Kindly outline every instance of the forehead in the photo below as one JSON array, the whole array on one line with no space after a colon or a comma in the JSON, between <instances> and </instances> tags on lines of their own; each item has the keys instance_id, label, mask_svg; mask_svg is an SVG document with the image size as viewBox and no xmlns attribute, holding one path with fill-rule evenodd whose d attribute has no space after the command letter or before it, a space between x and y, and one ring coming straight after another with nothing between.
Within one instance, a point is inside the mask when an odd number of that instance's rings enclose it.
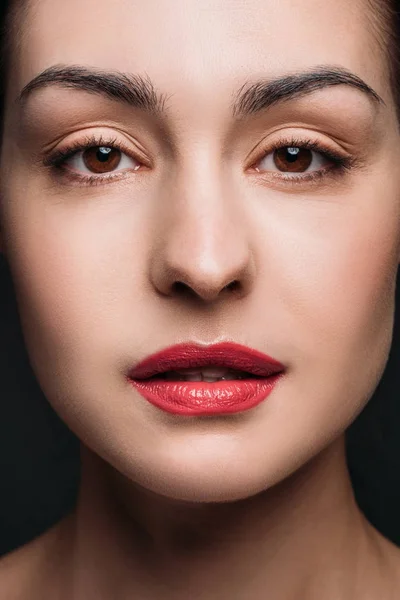
<instances>
[{"instance_id":1,"label":"forehead","mask_svg":"<svg viewBox=\"0 0 400 600\"><path fill-rule=\"evenodd\" d=\"M379 91L386 86L382 65L377 57L377 45L366 18L363 0L327 2L323 0L163 0L51 0L33 0L23 27L22 43L18 52L13 84L19 90L38 73L55 64L83 65L109 70L146 74L155 82L160 90L178 95L189 90L201 101L211 96L217 101L219 88L223 97L231 89L253 77L278 76L291 71L300 71L325 64L343 66L360 76Z\"/></svg>"}]
</instances>

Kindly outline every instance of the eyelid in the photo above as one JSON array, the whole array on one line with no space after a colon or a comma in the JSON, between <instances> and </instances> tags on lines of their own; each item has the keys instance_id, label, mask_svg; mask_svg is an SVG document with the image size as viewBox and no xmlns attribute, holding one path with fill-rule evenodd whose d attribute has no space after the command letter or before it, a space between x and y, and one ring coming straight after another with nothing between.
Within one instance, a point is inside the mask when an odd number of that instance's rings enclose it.
<instances>
[{"instance_id":1,"label":"eyelid","mask_svg":"<svg viewBox=\"0 0 400 600\"><path fill-rule=\"evenodd\" d=\"M40 161L42 166L49 169L51 176L63 184L80 187L109 184L115 182L121 181L134 174L137 178L144 165L146 171L152 167L152 162L132 141L133 150L130 144L120 139L122 135L118 136L113 132L102 133L90 131L90 134L81 132L79 136L74 136L74 141L63 140L56 148L46 152ZM122 168L103 173L94 173L75 170L66 166L66 162L88 149L102 146L111 147L120 151L122 155L135 161L139 164L139 168Z\"/></svg>"},{"instance_id":2,"label":"eyelid","mask_svg":"<svg viewBox=\"0 0 400 600\"><path fill-rule=\"evenodd\" d=\"M319 171L327 170L327 167L323 164L314 168L308 168L304 171L295 172L287 171L280 171L275 163L274 158L275 150L264 155L257 163L258 166L254 168L260 173L281 173L283 176L298 177ZM340 163L338 162L336 157L329 157L325 152L307 147L303 144L296 144L292 146L282 146L279 150L283 148L287 149L291 147L309 150L313 154L312 162L316 160L316 162L329 163L339 166ZM267 162L269 161L272 163L265 168L261 169L259 165L263 162Z\"/></svg>"},{"instance_id":3,"label":"eyelid","mask_svg":"<svg viewBox=\"0 0 400 600\"><path fill-rule=\"evenodd\" d=\"M351 154L336 142L319 132L305 128L287 127L286 130L279 129L268 135L254 147L252 151L248 154L244 169L251 177L255 184L272 187L288 193L294 193L304 190L319 189L323 186L329 186L332 191L336 189L339 184L349 183L348 175L356 168L361 168L365 166L363 158L358 155ZM276 150L288 147L297 147L310 149L319 153L332 164L311 171L297 172L288 172L276 170L259 170L256 165Z\"/></svg>"},{"instance_id":4,"label":"eyelid","mask_svg":"<svg viewBox=\"0 0 400 600\"><path fill-rule=\"evenodd\" d=\"M91 147L112 147L119 150L131 158L149 168L152 166L152 161L138 146L133 140L130 144L122 139L122 134L118 135L115 131L103 132L92 132L86 133L82 132L79 136L75 134L72 141L68 141L68 138L57 144L56 148L46 151L41 158L41 163L45 166L51 167L56 165L56 163L69 158Z\"/></svg>"},{"instance_id":5,"label":"eyelid","mask_svg":"<svg viewBox=\"0 0 400 600\"><path fill-rule=\"evenodd\" d=\"M309 140L290 139L290 140L279 142L275 144L268 150L262 154L256 162L259 163L275 153L278 150L285 148L299 148L309 150L315 154L319 154L323 158L337 166L344 166L349 165L350 158L341 154L334 152L330 149L326 148L319 143ZM286 172L282 172L283 176ZM300 172L297 176L301 176Z\"/></svg>"},{"instance_id":6,"label":"eyelid","mask_svg":"<svg viewBox=\"0 0 400 600\"><path fill-rule=\"evenodd\" d=\"M246 161L247 166L246 170L253 167L255 163L261 161L263 158L279 149L286 147L299 147L309 149L327 156L328 159L350 162L353 158L350 153L331 140L312 130L292 128L287 131L277 130L257 144L249 154Z\"/></svg>"}]
</instances>

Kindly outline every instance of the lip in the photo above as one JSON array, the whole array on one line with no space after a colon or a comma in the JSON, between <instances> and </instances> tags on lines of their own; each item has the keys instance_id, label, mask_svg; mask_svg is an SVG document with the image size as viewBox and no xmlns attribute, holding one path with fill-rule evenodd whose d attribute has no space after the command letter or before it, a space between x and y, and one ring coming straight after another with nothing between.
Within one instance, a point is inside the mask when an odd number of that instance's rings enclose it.
<instances>
[{"instance_id":1,"label":"lip","mask_svg":"<svg viewBox=\"0 0 400 600\"><path fill-rule=\"evenodd\" d=\"M208 346L189 343L179 344L162 350L146 358L129 371L128 380L148 402L167 412L180 415L195 416L235 413L251 409L267 398L286 369L282 363L258 351L239 344L228 342L222 342ZM175 381L149 378L164 372L190 368L199 368L212 365L247 372L252 376L248 379L226 380L214 382Z\"/></svg>"}]
</instances>

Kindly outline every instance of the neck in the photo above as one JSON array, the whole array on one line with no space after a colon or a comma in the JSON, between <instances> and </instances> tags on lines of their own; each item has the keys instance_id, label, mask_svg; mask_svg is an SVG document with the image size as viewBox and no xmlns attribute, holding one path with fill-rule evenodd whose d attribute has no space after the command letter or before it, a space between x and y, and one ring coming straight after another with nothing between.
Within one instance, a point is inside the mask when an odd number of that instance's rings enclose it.
<instances>
[{"instance_id":1,"label":"neck","mask_svg":"<svg viewBox=\"0 0 400 600\"><path fill-rule=\"evenodd\" d=\"M73 557L68 576L74 587L71 597L84 599L94 588L108 597L120 600L136 596L179 600L190 597L203 600L213 597L233 599L247 597L257 600L268 596L278 600L331 600L359 597L370 575L369 587L381 577L377 569L380 537L364 518L356 505L346 464L344 439L340 439L300 470L280 484L254 497L231 503L197 504L171 500L137 487L83 446L81 488L75 512L67 520L69 534L68 556Z\"/></svg>"}]
</instances>

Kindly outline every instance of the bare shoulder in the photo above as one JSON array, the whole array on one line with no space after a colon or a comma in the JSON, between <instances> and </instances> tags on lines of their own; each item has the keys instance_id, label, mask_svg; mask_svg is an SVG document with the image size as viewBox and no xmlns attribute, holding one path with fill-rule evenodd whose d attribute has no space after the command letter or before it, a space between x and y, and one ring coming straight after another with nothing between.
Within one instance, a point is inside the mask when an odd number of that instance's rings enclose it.
<instances>
[{"instance_id":1,"label":"bare shoulder","mask_svg":"<svg viewBox=\"0 0 400 600\"><path fill-rule=\"evenodd\" d=\"M43 590L48 589L50 583L58 568L59 563L62 533L65 527L65 522L63 520L30 542L0 558L0 600L43 600ZM56 600L56 596L51 596Z\"/></svg>"},{"instance_id":2,"label":"bare shoulder","mask_svg":"<svg viewBox=\"0 0 400 600\"><path fill-rule=\"evenodd\" d=\"M392 564L393 573L395 574L397 578L396 580L400 587L400 547L387 540L386 540L388 544L389 548L388 550L389 554Z\"/></svg>"},{"instance_id":3,"label":"bare shoulder","mask_svg":"<svg viewBox=\"0 0 400 600\"><path fill-rule=\"evenodd\" d=\"M384 581L387 585L384 598L388 600L399 600L400 580L400 548L392 542L386 538L382 537L380 539L380 545L379 560Z\"/></svg>"},{"instance_id":4,"label":"bare shoulder","mask_svg":"<svg viewBox=\"0 0 400 600\"><path fill-rule=\"evenodd\" d=\"M27 594L29 589L32 589L32 575L37 562L37 551L34 549L38 547L37 539L7 554L0 559L0 600L28 600Z\"/></svg>"}]
</instances>

